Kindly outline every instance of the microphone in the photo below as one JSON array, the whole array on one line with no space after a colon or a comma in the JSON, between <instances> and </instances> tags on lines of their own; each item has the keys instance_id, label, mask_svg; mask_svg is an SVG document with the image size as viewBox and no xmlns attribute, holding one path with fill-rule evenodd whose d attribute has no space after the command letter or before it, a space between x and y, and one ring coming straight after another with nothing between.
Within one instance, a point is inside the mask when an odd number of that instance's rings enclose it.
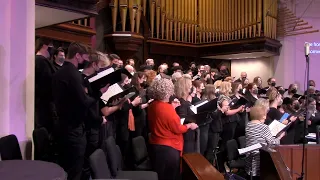
<instances>
[{"instance_id":1,"label":"microphone","mask_svg":"<svg viewBox=\"0 0 320 180\"><path fill-rule=\"evenodd\" d=\"M305 56L309 56L310 52L310 44L307 42L306 41L304 46L305 52Z\"/></svg>"}]
</instances>

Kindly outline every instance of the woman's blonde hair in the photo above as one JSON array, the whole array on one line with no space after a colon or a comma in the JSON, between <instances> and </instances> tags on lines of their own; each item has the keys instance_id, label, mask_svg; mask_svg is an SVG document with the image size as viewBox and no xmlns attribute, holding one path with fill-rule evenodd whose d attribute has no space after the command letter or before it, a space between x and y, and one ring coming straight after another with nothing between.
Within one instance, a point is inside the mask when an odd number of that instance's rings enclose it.
<instances>
[{"instance_id":1,"label":"woman's blonde hair","mask_svg":"<svg viewBox=\"0 0 320 180\"><path fill-rule=\"evenodd\" d=\"M215 93L216 89L215 89L214 85L210 84L207 84L205 87L203 97L202 95L202 99L204 99L211 100L216 98Z\"/></svg>"},{"instance_id":2,"label":"woman's blonde hair","mask_svg":"<svg viewBox=\"0 0 320 180\"><path fill-rule=\"evenodd\" d=\"M267 108L265 109L269 109L269 101L268 100L263 98L259 98L258 101L257 99L254 105L257 106L263 106Z\"/></svg>"},{"instance_id":3,"label":"woman's blonde hair","mask_svg":"<svg viewBox=\"0 0 320 180\"><path fill-rule=\"evenodd\" d=\"M99 62L101 66L100 68L104 68L109 66L110 64L110 60L107 55L106 55L99 51L93 51L95 52L91 52L89 57L90 61L90 64L94 63L98 64Z\"/></svg>"},{"instance_id":4,"label":"woman's blonde hair","mask_svg":"<svg viewBox=\"0 0 320 180\"><path fill-rule=\"evenodd\" d=\"M220 80L216 80L218 81L215 81L214 85L215 89L219 89L221 85L222 81Z\"/></svg>"},{"instance_id":5,"label":"woman's blonde hair","mask_svg":"<svg viewBox=\"0 0 320 180\"><path fill-rule=\"evenodd\" d=\"M174 86L171 80L165 78L161 78L161 79L153 81L148 89L148 94L150 98L157 100L165 100L170 98L174 93Z\"/></svg>"},{"instance_id":6,"label":"woman's blonde hair","mask_svg":"<svg viewBox=\"0 0 320 180\"><path fill-rule=\"evenodd\" d=\"M267 92L267 94L266 94L269 100L269 102L272 102L276 100L279 95L278 90L275 88L274 87L270 88Z\"/></svg>"},{"instance_id":7,"label":"woman's blonde hair","mask_svg":"<svg viewBox=\"0 0 320 180\"><path fill-rule=\"evenodd\" d=\"M221 94L225 95L229 95L229 93L230 93L232 89L231 84L230 82L223 81L220 86L219 91Z\"/></svg>"},{"instance_id":8,"label":"woman's blonde hair","mask_svg":"<svg viewBox=\"0 0 320 180\"><path fill-rule=\"evenodd\" d=\"M234 79L230 76L227 77L223 80L225 81L232 82L233 80Z\"/></svg>"},{"instance_id":9,"label":"woman's blonde hair","mask_svg":"<svg viewBox=\"0 0 320 180\"><path fill-rule=\"evenodd\" d=\"M250 111L250 119L253 120L262 120L265 116L266 118L267 112L267 110L265 106L261 105L256 105L252 107Z\"/></svg>"},{"instance_id":10,"label":"woman's blonde hair","mask_svg":"<svg viewBox=\"0 0 320 180\"><path fill-rule=\"evenodd\" d=\"M185 98L189 93L192 86L192 81L190 76L182 75L184 76L180 78L175 82L174 87L174 91L177 98Z\"/></svg>"}]
</instances>

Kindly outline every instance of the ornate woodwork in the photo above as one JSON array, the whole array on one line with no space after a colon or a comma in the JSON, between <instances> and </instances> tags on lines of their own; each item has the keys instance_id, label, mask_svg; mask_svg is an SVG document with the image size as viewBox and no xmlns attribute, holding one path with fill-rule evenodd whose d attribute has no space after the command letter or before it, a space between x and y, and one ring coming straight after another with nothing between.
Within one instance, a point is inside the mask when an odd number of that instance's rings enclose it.
<instances>
[{"instance_id":1,"label":"ornate woodwork","mask_svg":"<svg viewBox=\"0 0 320 180\"><path fill-rule=\"evenodd\" d=\"M41 37L46 37L55 40L66 42L72 42L77 41L85 43L90 45L91 43L91 38L96 34L95 30L94 30L89 26L80 25L75 23L66 23L62 24L51 26L44 28L36 29L36 33L35 31L36 36Z\"/></svg>"},{"instance_id":2,"label":"ornate woodwork","mask_svg":"<svg viewBox=\"0 0 320 180\"><path fill-rule=\"evenodd\" d=\"M122 60L123 59L127 59L132 57L139 51L141 46L142 46L144 39L145 38L141 35L137 33L129 32L116 32L118 33L109 34L105 35L105 38L106 42L111 50L111 52L116 52L121 55Z\"/></svg>"}]
</instances>

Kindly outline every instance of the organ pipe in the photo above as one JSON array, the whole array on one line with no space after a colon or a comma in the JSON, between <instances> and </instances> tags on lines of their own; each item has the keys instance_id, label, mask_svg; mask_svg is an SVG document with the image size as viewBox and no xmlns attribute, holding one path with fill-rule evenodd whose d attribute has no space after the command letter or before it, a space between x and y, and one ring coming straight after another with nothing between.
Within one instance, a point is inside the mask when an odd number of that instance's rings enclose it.
<instances>
[{"instance_id":1,"label":"organ pipe","mask_svg":"<svg viewBox=\"0 0 320 180\"><path fill-rule=\"evenodd\" d=\"M118 4L118 0L112 0L109 6L110 6L112 15L112 20L113 32L117 31L116 30L117 20Z\"/></svg>"},{"instance_id":2,"label":"organ pipe","mask_svg":"<svg viewBox=\"0 0 320 180\"><path fill-rule=\"evenodd\" d=\"M302 26L304 22L300 19L295 17L292 13L285 8L281 12L278 8L278 2L274 0L148 0L111 0L110 6L112 14L112 19L113 31L116 31L118 13L120 13L121 21L121 31L129 31L139 33L142 13L149 16L150 34L151 38L162 39L173 41L191 43L208 43L222 41L226 41L265 36L273 39L277 39L277 28L286 28L290 26ZM286 20L277 20L279 14L288 16ZM146 8L148 2L150 8ZM126 23L130 23L130 26L126 26Z\"/></svg>"},{"instance_id":3,"label":"organ pipe","mask_svg":"<svg viewBox=\"0 0 320 180\"><path fill-rule=\"evenodd\" d=\"M127 14L128 4L128 0L119 0L120 15L122 24L121 23L122 27L122 30L124 33L126 25Z\"/></svg>"},{"instance_id":4,"label":"organ pipe","mask_svg":"<svg viewBox=\"0 0 320 180\"><path fill-rule=\"evenodd\" d=\"M142 11L141 0L136 0L137 8L136 23L136 33L139 33L140 27L141 17Z\"/></svg>"}]
</instances>

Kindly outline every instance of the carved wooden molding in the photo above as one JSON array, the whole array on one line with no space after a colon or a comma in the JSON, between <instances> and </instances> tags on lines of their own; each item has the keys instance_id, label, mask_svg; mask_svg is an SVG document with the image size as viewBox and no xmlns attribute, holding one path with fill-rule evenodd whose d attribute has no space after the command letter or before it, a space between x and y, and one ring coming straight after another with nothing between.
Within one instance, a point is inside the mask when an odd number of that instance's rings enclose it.
<instances>
[{"instance_id":1,"label":"carved wooden molding","mask_svg":"<svg viewBox=\"0 0 320 180\"><path fill-rule=\"evenodd\" d=\"M36 31L36 36L45 37L56 40L67 42L72 42L77 41L82 42L87 44L91 44L91 38L97 33L92 28L84 26L68 23L63 23L65 24L61 24L44 28L38 29Z\"/></svg>"},{"instance_id":2,"label":"carved wooden molding","mask_svg":"<svg viewBox=\"0 0 320 180\"><path fill-rule=\"evenodd\" d=\"M142 45L144 41L144 37L141 35L137 33L129 32L113 32L115 33L105 35L106 42L113 51L119 54L121 54L121 57L124 59L130 58L131 57L142 48Z\"/></svg>"},{"instance_id":3,"label":"carved wooden molding","mask_svg":"<svg viewBox=\"0 0 320 180\"><path fill-rule=\"evenodd\" d=\"M150 54L165 54L175 56L203 57L208 56L233 54L237 53L258 52L262 52L266 51L271 53L275 55L280 55L280 50L281 44L279 41L268 38L254 38L252 39L240 40L236 41L222 42L217 43L197 44L179 43L171 41L164 40L147 40L150 50Z\"/></svg>"}]
</instances>

